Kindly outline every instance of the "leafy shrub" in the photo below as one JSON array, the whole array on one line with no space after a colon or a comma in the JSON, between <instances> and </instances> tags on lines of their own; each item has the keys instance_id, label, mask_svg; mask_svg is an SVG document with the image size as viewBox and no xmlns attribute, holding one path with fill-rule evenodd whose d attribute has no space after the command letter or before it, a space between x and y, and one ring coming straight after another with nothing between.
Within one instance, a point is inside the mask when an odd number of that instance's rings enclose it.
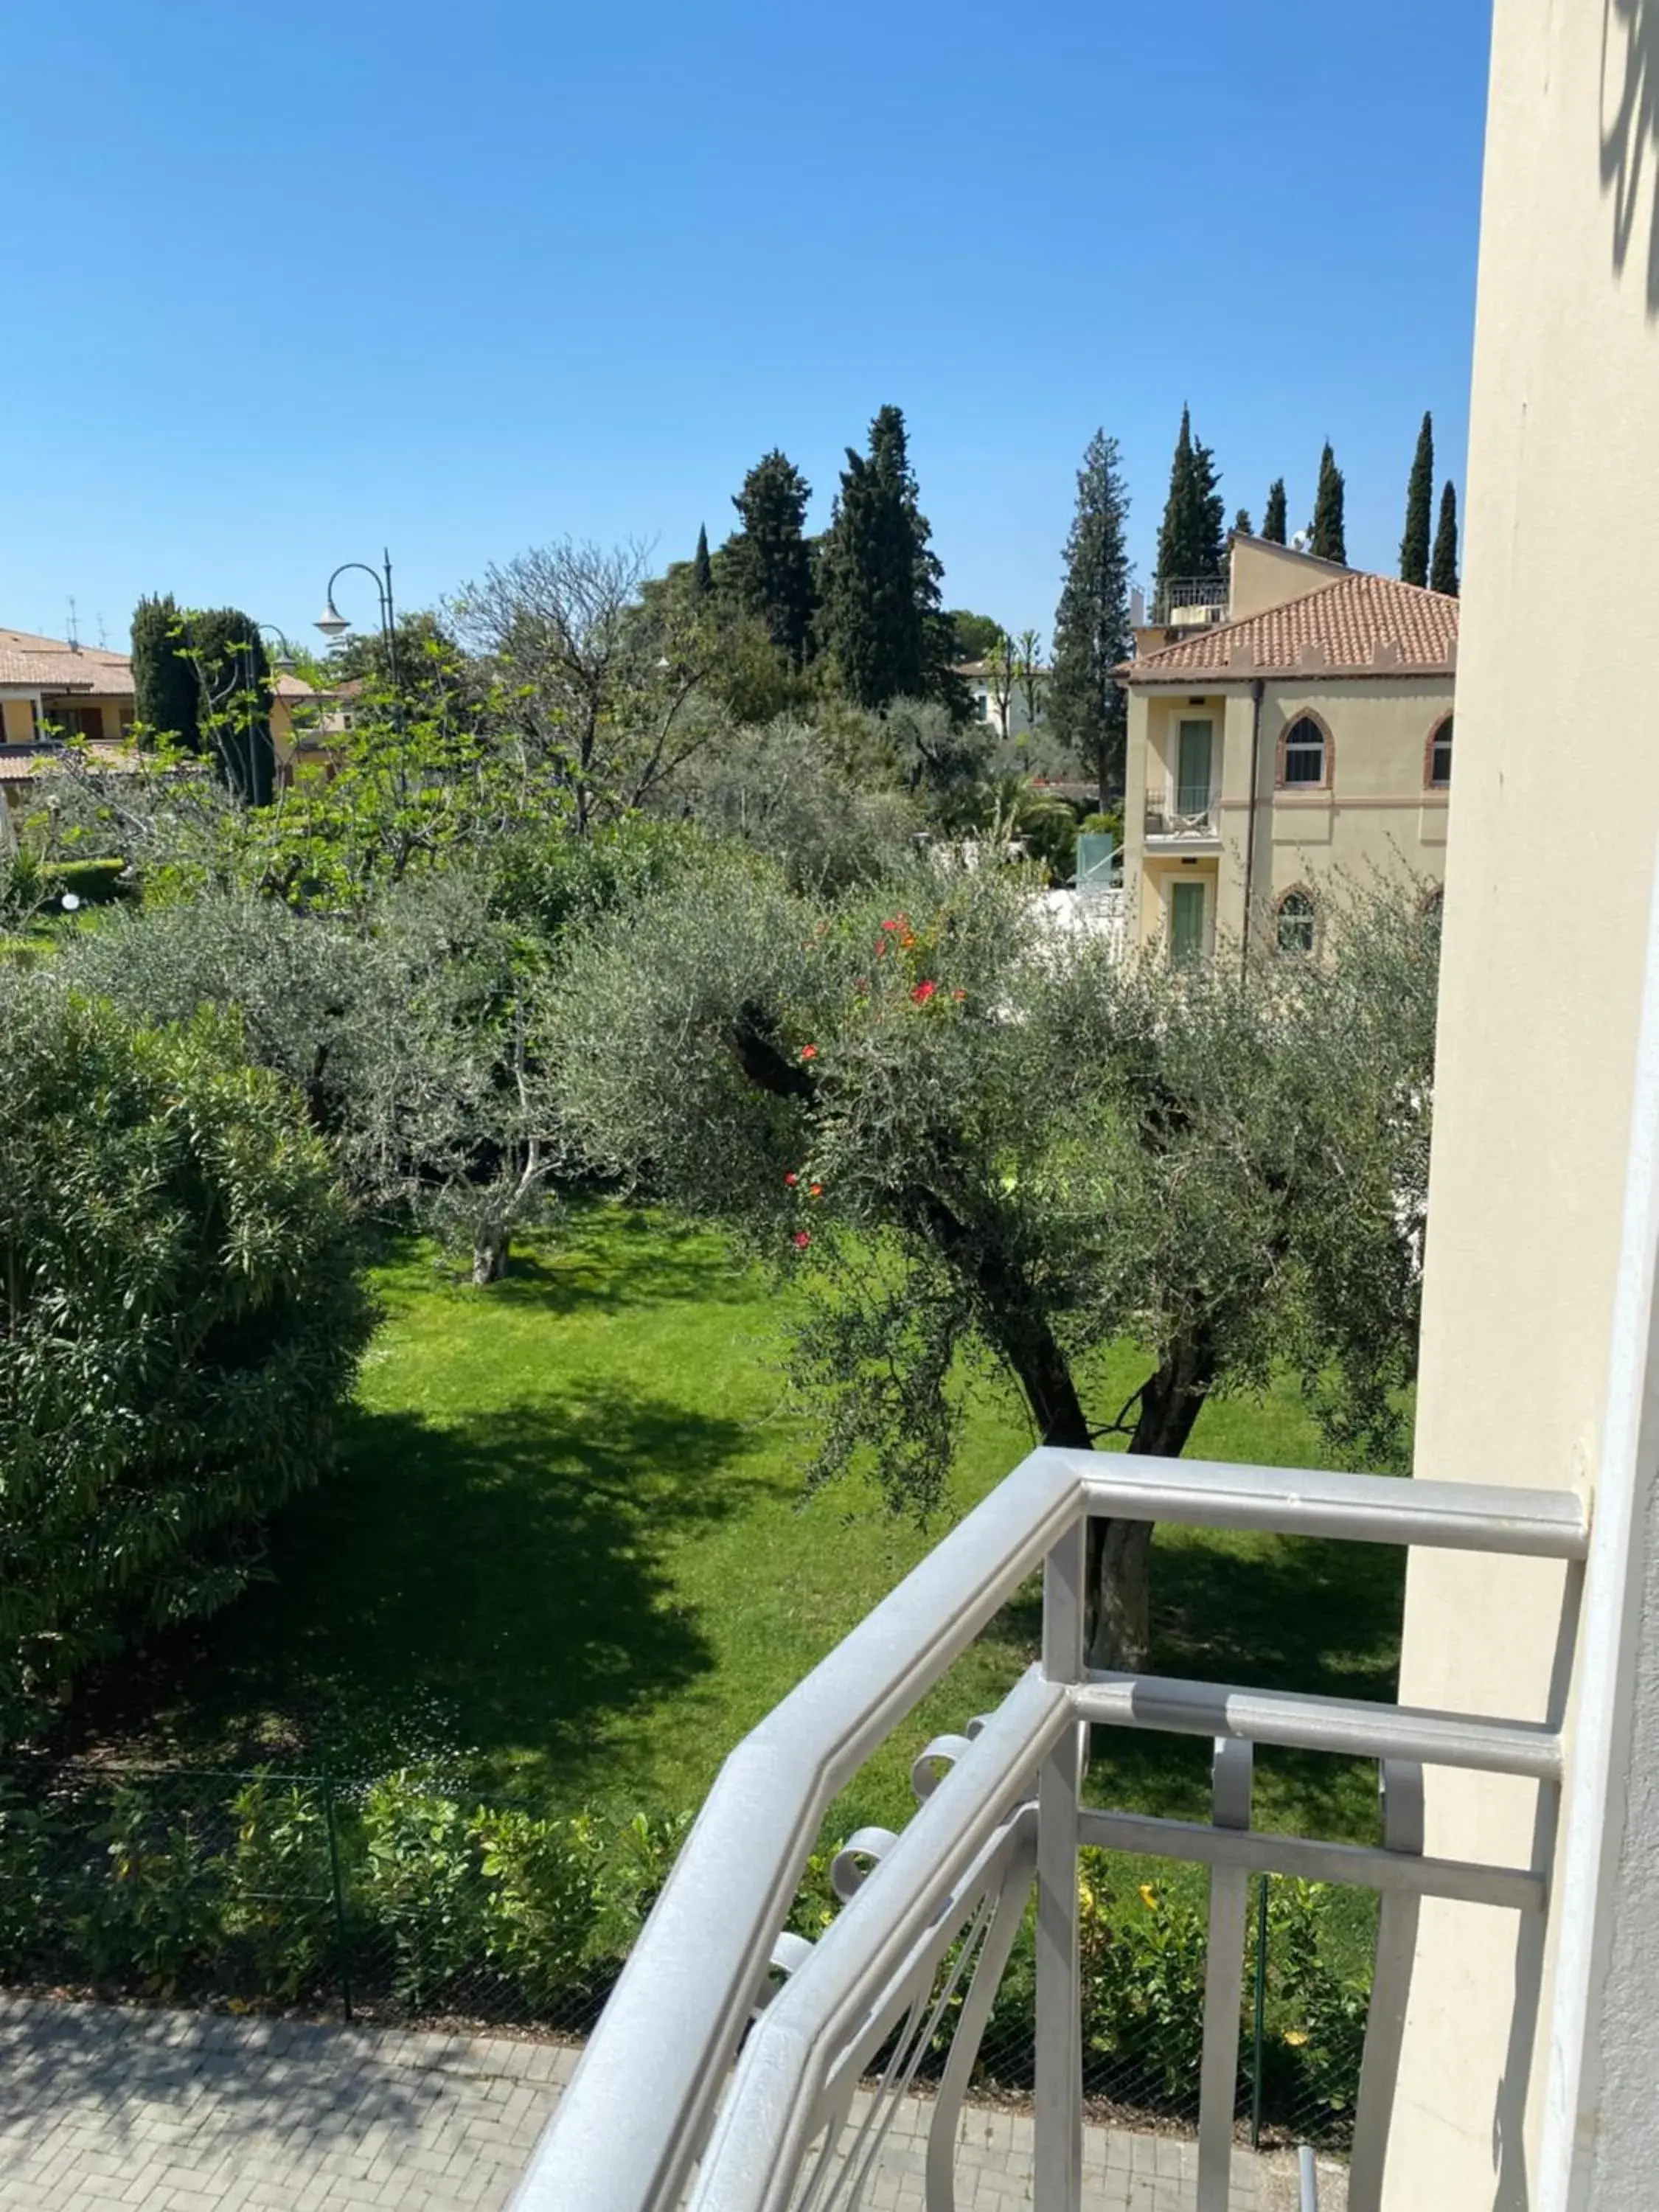
<instances>
[{"instance_id":1,"label":"leafy shrub","mask_svg":"<svg viewBox=\"0 0 1659 2212\"><path fill-rule=\"evenodd\" d=\"M210 1850L190 1810L167 1814L141 1785L117 1786L107 1816L93 1832L104 1847L105 1880L90 1888L73 1923L81 1956L96 1981L137 1979L148 1994L168 1997L216 1955L220 1942L222 1863Z\"/></svg>"},{"instance_id":2,"label":"leafy shrub","mask_svg":"<svg viewBox=\"0 0 1659 2212\"><path fill-rule=\"evenodd\" d=\"M283 1783L260 1772L244 1783L231 1802L237 1832L225 1869L222 1933L246 1953L245 1978L256 1993L289 2001L318 1984L327 1972L336 1938L326 1802L316 1785L297 1782Z\"/></svg>"},{"instance_id":3,"label":"leafy shrub","mask_svg":"<svg viewBox=\"0 0 1659 2212\"><path fill-rule=\"evenodd\" d=\"M100 905L137 896L137 887L121 857L112 857L41 863L40 872L43 893L49 901L60 901L65 893L75 896L83 905Z\"/></svg>"},{"instance_id":4,"label":"leafy shrub","mask_svg":"<svg viewBox=\"0 0 1659 2212\"><path fill-rule=\"evenodd\" d=\"M51 1821L41 1808L9 1776L0 1775L0 1976L20 1977L29 1972L37 1956L52 1913L51 1856Z\"/></svg>"},{"instance_id":5,"label":"leafy shrub","mask_svg":"<svg viewBox=\"0 0 1659 2212\"><path fill-rule=\"evenodd\" d=\"M475 1832L460 1804L429 1788L417 1771L402 1770L375 1783L363 1802L362 1825L365 1859L353 1906L390 1953L394 1994L404 2003L419 2008L468 1966L476 1966L484 1954L485 1889Z\"/></svg>"},{"instance_id":6,"label":"leafy shrub","mask_svg":"<svg viewBox=\"0 0 1659 2212\"><path fill-rule=\"evenodd\" d=\"M0 1725L15 1738L94 1656L111 1654L146 1630L213 1612L245 1586L267 1513L327 1468L337 1409L371 1325L354 1235L323 1147L307 1132L299 1104L278 1079L244 1064L234 1020L205 1016L161 1031L139 1028L108 1005L66 993L50 974L0 974L0 1447L7 1506L0 1532Z\"/></svg>"},{"instance_id":7,"label":"leafy shrub","mask_svg":"<svg viewBox=\"0 0 1659 2212\"><path fill-rule=\"evenodd\" d=\"M1097 1883L1086 1864L1080 1879L1080 1952L1085 2051L1121 2061L1139 2083L1166 2098L1189 2092L1197 2078L1202 2047L1206 1929L1206 1914L1185 1899L1144 1882L1127 1901Z\"/></svg>"},{"instance_id":8,"label":"leafy shrub","mask_svg":"<svg viewBox=\"0 0 1659 2212\"><path fill-rule=\"evenodd\" d=\"M479 1851L485 1885L483 1920L483 1952L491 1965L513 1982L534 2008L544 2009L579 1984L599 1918L603 1845L592 1818L580 1814L564 1819L538 1819L520 1811L490 1812L480 1809L469 1824L471 1838Z\"/></svg>"}]
</instances>

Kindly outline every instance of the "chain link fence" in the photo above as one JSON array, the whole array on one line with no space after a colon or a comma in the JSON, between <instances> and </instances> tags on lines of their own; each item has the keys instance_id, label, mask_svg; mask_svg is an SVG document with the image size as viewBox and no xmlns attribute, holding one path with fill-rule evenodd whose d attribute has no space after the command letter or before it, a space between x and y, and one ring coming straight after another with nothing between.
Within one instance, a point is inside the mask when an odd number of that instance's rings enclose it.
<instances>
[{"instance_id":1,"label":"chain link fence","mask_svg":"<svg viewBox=\"0 0 1659 2212\"><path fill-rule=\"evenodd\" d=\"M312 1774L125 1766L33 1759L0 1765L0 1978L18 1984L250 2009L278 2007L392 2022L455 2021L581 2034L591 2026L678 1850L686 1822L613 1822L478 1803L414 1771L349 1784ZM1195 2125L1204 2005L1207 1880L1201 1869L1085 1850L1081 1867L1084 2087L1095 2114L1128 2124ZM1255 1876L1242 2005L1239 2124L1255 2142L1308 2141L1340 2151L1350 2139L1368 2004L1376 1911L1370 1893ZM979 2094L1019 2101L1032 2089L1036 1956L1029 1910L982 2039L974 2079ZM816 1859L793 1919L799 1933L819 1935L835 1911ZM937 2073L950 2044L947 2021L921 2071Z\"/></svg>"}]
</instances>

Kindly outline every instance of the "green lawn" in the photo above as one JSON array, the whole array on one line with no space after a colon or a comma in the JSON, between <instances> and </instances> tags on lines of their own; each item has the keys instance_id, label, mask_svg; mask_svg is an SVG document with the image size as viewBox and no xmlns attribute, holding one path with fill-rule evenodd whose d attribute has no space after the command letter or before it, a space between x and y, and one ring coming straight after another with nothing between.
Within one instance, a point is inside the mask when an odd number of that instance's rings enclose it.
<instances>
[{"instance_id":1,"label":"green lawn","mask_svg":"<svg viewBox=\"0 0 1659 2212\"><path fill-rule=\"evenodd\" d=\"M370 1353L336 1474L285 1514L273 1540L270 1579L173 1659L142 1733L149 1749L362 1766L443 1753L479 1789L515 1789L559 1802L669 1811L694 1805L733 1742L936 1540L848 1485L803 1500L804 1437L777 1368L776 1295L712 1233L617 1204L570 1208L558 1230L502 1284L481 1291L445 1279L415 1249L381 1271L386 1321ZM1372 1548L1164 1530L1155 1547L1158 1664L1165 1670L1363 1695L1392 1694L1401 1591L1397 1556ZM909 1760L925 1739L993 1703L1034 1652L1036 1589L1007 1609L852 1787L831 1825L905 1816ZM1091 1792L1100 1800L1201 1816L1206 1808L1205 1745L1127 1735L1097 1744ZM1310 1756L1264 1756L1259 1817L1340 1834L1370 1834L1374 1773ZM1201 1419L1192 1449L1212 1456L1317 1465L1322 1447L1291 1387L1213 1407ZM1029 1429L1011 1400L975 1401L955 1504L974 1503L1029 1449ZM1140 1367L1129 1351L1114 1358L1101 1404L1127 1396Z\"/></svg>"}]
</instances>

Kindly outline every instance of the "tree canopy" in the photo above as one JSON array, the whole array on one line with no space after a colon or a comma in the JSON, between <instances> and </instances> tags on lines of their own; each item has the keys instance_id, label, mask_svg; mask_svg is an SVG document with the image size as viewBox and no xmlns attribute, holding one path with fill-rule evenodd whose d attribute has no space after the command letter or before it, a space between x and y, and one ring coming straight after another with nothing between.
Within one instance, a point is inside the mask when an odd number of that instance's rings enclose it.
<instances>
[{"instance_id":1,"label":"tree canopy","mask_svg":"<svg viewBox=\"0 0 1659 2212\"><path fill-rule=\"evenodd\" d=\"M848 448L831 523L822 551L823 631L847 695L860 705L879 708L896 698L933 696L956 712L966 712L966 693L954 675L955 631L941 605L942 566L931 547L929 526L921 512L902 410L883 406L872 422L866 454Z\"/></svg>"},{"instance_id":2,"label":"tree canopy","mask_svg":"<svg viewBox=\"0 0 1659 2212\"><path fill-rule=\"evenodd\" d=\"M1283 545L1286 544L1287 502L1285 480L1279 477L1270 485L1264 509L1261 537L1266 542Z\"/></svg>"},{"instance_id":3,"label":"tree canopy","mask_svg":"<svg viewBox=\"0 0 1659 2212\"><path fill-rule=\"evenodd\" d=\"M689 1209L719 1215L799 1273L809 1304L795 1358L823 1413L817 1477L868 1464L896 1503L927 1511L943 1500L966 1374L988 1363L1015 1381L1040 1438L1079 1445L1118 1430L1135 1451L1178 1454L1212 1391L1260 1386L1275 1359L1298 1364L1334 1437L1374 1460L1399 1446L1398 1384L1409 1374L1415 1340L1417 1194L1422 1187L1433 1002L1433 949L1407 902L1351 922L1349 957L1241 977L1233 963L1185 971L1116 960L1097 940L1054 940L1025 885L988 870L929 870L836 900L803 898L751 864L686 880L574 948L549 1019L566 1125L588 1159ZM1146 1644L1145 1533L1119 1528L1098 1557L1097 1648L1132 1664ZM1127 1407L1089 1405L1090 1352L1127 1335L1146 1348L1147 1379Z\"/></svg>"},{"instance_id":4,"label":"tree canopy","mask_svg":"<svg viewBox=\"0 0 1659 2212\"><path fill-rule=\"evenodd\" d=\"M1054 735L1095 779L1103 810L1112 791L1122 788L1126 726L1125 696L1112 671L1129 656L1133 641L1129 621L1129 566L1126 536L1128 503L1116 441L1098 428L1089 443L1078 474L1075 513L1065 550L1066 574L1055 618L1047 708Z\"/></svg>"},{"instance_id":5,"label":"tree canopy","mask_svg":"<svg viewBox=\"0 0 1659 2212\"><path fill-rule=\"evenodd\" d=\"M773 449L750 471L732 501L740 519L741 528L726 541L722 551L721 580L739 607L759 621L771 641L798 671L809 657L815 601L811 549L804 526L811 487L781 450Z\"/></svg>"},{"instance_id":6,"label":"tree canopy","mask_svg":"<svg viewBox=\"0 0 1659 2212\"><path fill-rule=\"evenodd\" d=\"M1453 484L1449 478L1443 488L1428 581L1431 589L1455 597L1460 592L1456 498Z\"/></svg>"},{"instance_id":7,"label":"tree canopy","mask_svg":"<svg viewBox=\"0 0 1659 2212\"><path fill-rule=\"evenodd\" d=\"M1309 550L1318 558L1345 565L1347 560L1345 525L1345 482L1342 471L1336 466L1332 447L1328 441L1322 453Z\"/></svg>"},{"instance_id":8,"label":"tree canopy","mask_svg":"<svg viewBox=\"0 0 1659 2212\"><path fill-rule=\"evenodd\" d=\"M1408 482L1404 528L1400 552L1400 572L1402 580L1421 586L1428 584L1431 552L1431 531L1433 499L1434 451L1431 414L1424 412Z\"/></svg>"},{"instance_id":9,"label":"tree canopy","mask_svg":"<svg viewBox=\"0 0 1659 2212\"><path fill-rule=\"evenodd\" d=\"M1224 508L1212 451L1192 436L1189 409L1183 406L1164 512L1158 535L1154 599L1172 581L1218 578L1224 573Z\"/></svg>"}]
</instances>

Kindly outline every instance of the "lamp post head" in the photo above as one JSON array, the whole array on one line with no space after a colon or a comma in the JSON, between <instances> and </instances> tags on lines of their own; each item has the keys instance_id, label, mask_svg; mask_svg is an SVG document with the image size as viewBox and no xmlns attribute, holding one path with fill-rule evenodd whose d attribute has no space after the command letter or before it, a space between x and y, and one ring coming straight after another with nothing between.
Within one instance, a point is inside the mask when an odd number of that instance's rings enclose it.
<instances>
[{"instance_id":1,"label":"lamp post head","mask_svg":"<svg viewBox=\"0 0 1659 2212\"><path fill-rule=\"evenodd\" d=\"M273 665L280 675L292 675L295 673L297 665L294 653L285 647L275 656Z\"/></svg>"},{"instance_id":2,"label":"lamp post head","mask_svg":"<svg viewBox=\"0 0 1659 2212\"><path fill-rule=\"evenodd\" d=\"M330 639L338 638L350 625L348 621L338 614L331 595L322 616L318 618L314 626Z\"/></svg>"}]
</instances>

